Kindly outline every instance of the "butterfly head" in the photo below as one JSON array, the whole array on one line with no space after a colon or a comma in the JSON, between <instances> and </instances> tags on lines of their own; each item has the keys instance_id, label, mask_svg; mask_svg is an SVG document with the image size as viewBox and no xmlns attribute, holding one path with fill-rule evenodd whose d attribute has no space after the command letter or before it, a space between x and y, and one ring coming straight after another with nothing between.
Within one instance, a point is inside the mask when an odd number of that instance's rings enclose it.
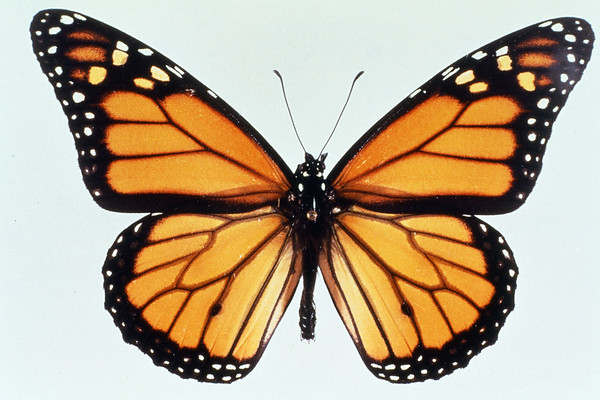
<instances>
[{"instance_id":1,"label":"butterfly head","mask_svg":"<svg viewBox=\"0 0 600 400\"><path fill-rule=\"evenodd\" d=\"M310 153L305 153L305 162L298 165L296 175L300 174L303 177L307 178L311 176L322 178L324 171L326 167L324 162L328 153L321 154L317 160Z\"/></svg>"}]
</instances>

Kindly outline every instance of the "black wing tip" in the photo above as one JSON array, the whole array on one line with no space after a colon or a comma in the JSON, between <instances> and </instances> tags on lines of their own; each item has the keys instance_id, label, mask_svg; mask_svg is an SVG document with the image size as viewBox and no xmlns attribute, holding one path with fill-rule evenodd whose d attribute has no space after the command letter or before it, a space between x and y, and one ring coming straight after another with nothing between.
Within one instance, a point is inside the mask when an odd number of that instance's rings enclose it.
<instances>
[{"instance_id":1,"label":"black wing tip","mask_svg":"<svg viewBox=\"0 0 600 400\"><path fill-rule=\"evenodd\" d=\"M560 17L550 18L546 20L539 23L539 25L548 23L549 22L558 23L567 22L571 24L581 25L586 28L591 28L591 24L584 18L576 16L564 16Z\"/></svg>"},{"instance_id":2,"label":"black wing tip","mask_svg":"<svg viewBox=\"0 0 600 400\"><path fill-rule=\"evenodd\" d=\"M37 12L32 18L31 27L38 26L45 23L48 18L53 18L59 15L67 15L72 16L77 15L85 19L89 18L82 14L75 11L64 9L45 9Z\"/></svg>"},{"instance_id":3,"label":"black wing tip","mask_svg":"<svg viewBox=\"0 0 600 400\"><path fill-rule=\"evenodd\" d=\"M586 43L578 43L577 46L581 48L589 47L591 50L595 39L595 35L590 22L583 18L577 17L559 17L555 18L551 18L531 26L537 28L551 28L557 32L561 32L560 28L555 26L555 24L562 24L567 25L567 31L575 31L573 33L580 38L590 40Z\"/></svg>"}]
</instances>

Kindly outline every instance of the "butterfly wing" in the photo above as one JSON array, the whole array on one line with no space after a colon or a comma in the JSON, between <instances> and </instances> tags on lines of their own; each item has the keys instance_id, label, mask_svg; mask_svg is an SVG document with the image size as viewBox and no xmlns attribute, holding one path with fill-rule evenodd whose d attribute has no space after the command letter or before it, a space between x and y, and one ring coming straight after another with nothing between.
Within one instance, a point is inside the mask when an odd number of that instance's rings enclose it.
<instances>
[{"instance_id":1,"label":"butterfly wing","mask_svg":"<svg viewBox=\"0 0 600 400\"><path fill-rule=\"evenodd\" d=\"M585 20L562 18L529 27L502 38L457 61L413 93L370 129L338 163L327 179L334 189L338 207L328 245L321 250L320 266L329 291L344 322L367 367L378 377L393 382L412 382L439 378L466 364L484 347L494 343L508 313L512 310L517 271L511 251L500 234L487 224L467 214L478 213L496 214L511 211L523 203L535 184L552 124L589 60L593 42L593 32Z\"/></svg>"},{"instance_id":2,"label":"butterfly wing","mask_svg":"<svg viewBox=\"0 0 600 400\"><path fill-rule=\"evenodd\" d=\"M517 270L512 253L499 233L491 227L475 217L463 216L383 214L353 207L338 215L328 247L321 252L320 264L324 279L341 316L363 360L371 372L380 378L397 383L413 382L439 378L467 364L482 348L494 343L508 313L513 309Z\"/></svg>"},{"instance_id":3,"label":"butterfly wing","mask_svg":"<svg viewBox=\"0 0 600 400\"><path fill-rule=\"evenodd\" d=\"M274 203L285 195L293 175L264 139L238 114L215 94L166 57L128 35L89 17L66 10L48 10L37 13L30 27L34 50L63 107L76 143L83 178L90 192L99 205L110 210L166 212L147 216L125 230L110 249L103 268L106 297L105 305L128 343L135 344L158 364L183 377L215 382L232 382L244 376L254 368L292 296L301 274L300 256L295 252L288 219L267 204Z\"/></svg>"},{"instance_id":4,"label":"butterfly wing","mask_svg":"<svg viewBox=\"0 0 600 400\"><path fill-rule=\"evenodd\" d=\"M579 80L590 58L594 36L589 24L582 19L560 18L525 28L491 43L457 61L414 92L372 127L346 154L327 177L341 203L358 204L370 209L392 212L437 212L495 214L512 211L523 203L532 189L540 172L543 154L554 122L574 86Z\"/></svg>"},{"instance_id":5,"label":"butterfly wing","mask_svg":"<svg viewBox=\"0 0 600 400\"><path fill-rule=\"evenodd\" d=\"M156 365L162 366L183 377L212 382L229 383L241 378L250 372L258 361L297 286L301 273L301 262L298 253L292 251L293 242L288 219L269 206L252 212L227 215L184 214L147 216L123 231L109 251L103 270L105 278L106 308L112 315L126 342L134 344L151 357Z\"/></svg>"},{"instance_id":6,"label":"butterfly wing","mask_svg":"<svg viewBox=\"0 0 600 400\"><path fill-rule=\"evenodd\" d=\"M148 46L118 30L89 17L66 10L45 10L35 16L30 27L34 50L43 71L50 81L68 119L78 152L80 166L86 186L99 205L110 210L144 212L180 209L185 205L201 211L230 212L253 209L281 198L289 187L292 172L255 129L219 97L177 65Z\"/></svg>"}]
</instances>

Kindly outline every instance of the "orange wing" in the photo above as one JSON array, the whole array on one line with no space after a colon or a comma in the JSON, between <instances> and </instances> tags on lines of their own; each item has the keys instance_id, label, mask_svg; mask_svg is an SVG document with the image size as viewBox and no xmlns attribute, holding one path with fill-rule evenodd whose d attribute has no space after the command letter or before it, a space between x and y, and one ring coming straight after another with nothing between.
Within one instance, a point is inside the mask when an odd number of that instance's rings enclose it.
<instances>
[{"instance_id":1,"label":"orange wing","mask_svg":"<svg viewBox=\"0 0 600 400\"><path fill-rule=\"evenodd\" d=\"M32 22L31 31L34 49L43 70L52 84L69 122L75 140L84 181L95 200L105 208L118 211L152 211L173 209L193 200L193 206L220 212L243 211L273 202L282 197L288 189L291 173L285 164L260 135L238 114L213 92L189 75L177 65L151 48L122 32L91 18L67 10L51 10L38 13Z\"/></svg>"},{"instance_id":2,"label":"orange wing","mask_svg":"<svg viewBox=\"0 0 600 400\"><path fill-rule=\"evenodd\" d=\"M414 92L367 132L336 166L328 178L341 202L347 202L380 211L395 212L438 212L493 214L511 211L522 204L532 189L541 169L543 153L554 121L589 60L594 36L588 23L580 19L562 18L529 27L500 39L459 60Z\"/></svg>"},{"instance_id":3,"label":"orange wing","mask_svg":"<svg viewBox=\"0 0 600 400\"><path fill-rule=\"evenodd\" d=\"M501 235L494 229L477 218L464 216L387 214L371 212L357 207L353 207L339 215L334 225L330 243L321 251L320 264L325 281L339 313L365 363L371 372L380 378L399 383L437 379L468 363L483 348L494 343L508 313L513 309L517 270L512 253Z\"/></svg>"},{"instance_id":4,"label":"orange wing","mask_svg":"<svg viewBox=\"0 0 600 400\"><path fill-rule=\"evenodd\" d=\"M287 219L269 207L248 213L227 215L182 214L170 215L152 215L145 217L122 232L109 252L104 267L106 299L105 306L122 332L125 341L134 344L151 357L156 365L162 366L185 378L193 378L200 381L229 382L242 378L252 370L259 359L294 292L301 274L301 257L292 251L292 237Z\"/></svg>"}]
</instances>

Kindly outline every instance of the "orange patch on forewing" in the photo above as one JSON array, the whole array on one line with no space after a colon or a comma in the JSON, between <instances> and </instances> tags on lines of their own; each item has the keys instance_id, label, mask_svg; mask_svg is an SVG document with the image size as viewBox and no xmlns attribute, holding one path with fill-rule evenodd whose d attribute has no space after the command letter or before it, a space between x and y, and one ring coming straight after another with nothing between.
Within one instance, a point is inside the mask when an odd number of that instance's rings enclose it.
<instances>
[{"instance_id":1,"label":"orange patch on forewing","mask_svg":"<svg viewBox=\"0 0 600 400\"><path fill-rule=\"evenodd\" d=\"M541 68L547 68L553 66L557 61L553 56L548 54L536 52L531 52L529 53L524 53L518 57L518 63L521 67L526 68L530 68L534 67Z\"/></svg>"},{"instance_id":2,"label":"orange patch on forewing","mask_svg":"<svg viewBox=\"0 0 600 400\"><path fill-rule=\"evenodd\" d=\"M401 197L457 195L487 196L491 197L504 195L510 188L513 180L511 168L499 163L474 160L457 159L427 154L416 153L388 165L383 168L345 185L343 191L375 192L384 196Z\"/></svg>"},{"instance_id":3,"label":"orange patch on forewing","mask_svg":"<svg viewBox=\"0 0 600 400\"><path fill-rule=\"evenodd\" d=\"M126 123L110 124L106 130L106 136L104 140L107 148L112 154L119 156L133 156L154 155L174 153L183 153L203 150L203 147L172 125L162 124Z\"/></svg>"},{"instance_id":4,"label":"orange patch on forewing","mask_svg":"<svg viewBox=\"0 0 600 400\"><path fill-rule=\"evenodd\" d=\"M530 47L537 48L550 47L554 46L559 43L553 39L546 37L535 37L526 40L518 44L515 48L525 48Z\"/></svg>"},{"instance_id":5,"label":"orange patch on forewing","mask_svg":"<svg viewBox=\"0 0 600 400\"><path fill-rule=\"evenodd\" d=\"M501 128L467 127L452 128L441 135L424 147L422 151L459 157L493 160L503 160L507 159L513 155L516 148L516 139L513 131L509 129Z\"/></svg>"},{"instance_id":6,"label":"orange patch on forewing","mask_svg":"<svg viewBox=\"0 0 600 400\"><path fill-rule=\"evenodd\" d=\"M167 122L166 117L156 102L147 96L131 92L113 92L103 98L100 105L111 119L122 121L157 122Z\"/></svg>"},{"instance_id":7,"label":"orange patch on forewing","mask_svg":"<svg viewBox=\"0 0 600 400\"><path fill-rule=\"evenodd\" d=\"M80 68L74 68L72 71L71 69L70 76L73 78L77 80L83 80L87 79L87 72Z\"/></svg>"},{"instance_id":8,"label":"orange patch on forewing","mask_svg":"<svg viewBox=\"0 0 600 400\"><path fill-rule=\"evenodd\" d=\"M546 75L542 75L537 78L535 83L539 86L547 86L553 84L554 82L552 78Z\"/></svg>"},{"instance_id":9,"label":"orange patch on forewing","mask_svg":"<svg viewBox=\"0 0 600 400\"><path fill-rule=\"evenodd\" d=\"M89 45L91 46L75 46L68 50L65 55L75 61L80 62L105 62L107 58L107 53L105 49L101 47L95 46Z\"/></svg>"},{"instance_id":10,"label":"orange patch on forewing","mask_svg":"<svg viewBox=\"0 0 600 400\"><path fill-rule=\"evenodd\" d=\"M232 122L226 117L199 99L183 94L176 94L167 97L160 103L172 121L208 148L245 166L264 179L272 182L272 190L280 190L284 192L289 188L289 184L275 163L256 142L243 132ZM224 171L215 170L215 176L223 177ZM250 180L261 179L261 178L257 177Z\"/></svg>"},{"instance_id":11,"label":"orange patch on forewing","mask_svg":"<svg viewBox=\"0 0 600 400\"><path fill-rule=\"evenodd\" d=\"M82 41L92 41L104 43L109 43L110 41L105 37L101 35L97 32L87 31L71 31L66 36L70 39Z\"/></svg>"},{"instance_id":12,"label":"orange patch on forewing","mask_svg":"<svg viewBox=\"0 0 600 400\"><path fill-rule=\"evenodd\" d=\"M349 181L376 168L394 158L399 157L417 148L450 125L462 109L463 105L455 98L447 96L432 96L398 119L372 140L366 144L364 148L348 163L333 186L343 186L345 181Z\"/></svg>"},{"instance_id":13,"label":"orange patch on forewing","mask_svg":"<svg viewBox=\"0 0 600 400\"><path fill-rule=\"evenodd\" d=\"M503 96L493 96L478 100L470 104L459 118L455 125L502 125L507 124L515 120L523 111L523 110L515 100L511 98Z\"/></svg>"},{"instance_id":14,"label":"orange patch on forewing","mask_svg":"<svg viewBox=\"0 0 600 400\"><path fill-rule=\"evenodd\" d=\"M265 181L251 172L210 152L198 152L130 159L118 159L110 164L106 176L107 182L114 191L124 194L176 193L182 195L220 197L242 197L241 200L253 203L257 199L250 199L250 195L257 193L261 194L261 203L280 198L282 194L271 182Z\"/></svg>"}]
</instances>

